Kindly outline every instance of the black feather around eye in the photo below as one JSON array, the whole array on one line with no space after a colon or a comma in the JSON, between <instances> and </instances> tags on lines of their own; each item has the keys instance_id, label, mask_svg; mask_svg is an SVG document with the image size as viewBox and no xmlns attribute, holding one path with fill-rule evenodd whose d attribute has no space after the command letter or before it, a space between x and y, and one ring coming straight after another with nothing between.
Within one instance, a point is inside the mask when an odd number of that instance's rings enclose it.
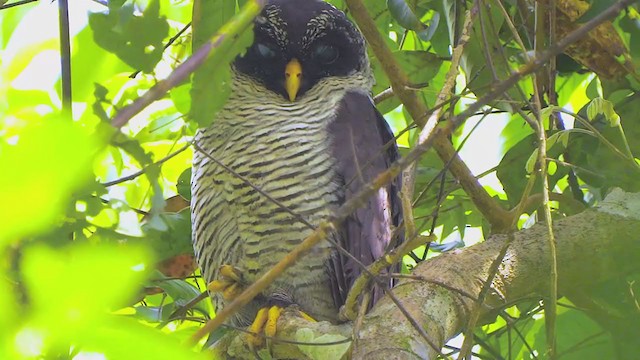
<instances>
[{"instance_id":1,"label":"black feather around eye","mask_svg":"<svg viewBox=\"0 0 640 360\"><path fill-rule=\"evenodd\" d=\"M339 57L340 55L338 48L330 45L322 44L315 47L313 51L313 56L316 60L325 65L333 64Z\"/></svg>"},{"instance_id":2,"label":"black feather around eye","mask_svg":"<svg viewBox=\"0 0 640 360\"><path fill-rule=\"evenodd\" d=\"M276 51L273 47L263 43L257 43L255 47L255 50L256 54L265 59L272 59L276 57Z\"/></svg>"}]
</instances>

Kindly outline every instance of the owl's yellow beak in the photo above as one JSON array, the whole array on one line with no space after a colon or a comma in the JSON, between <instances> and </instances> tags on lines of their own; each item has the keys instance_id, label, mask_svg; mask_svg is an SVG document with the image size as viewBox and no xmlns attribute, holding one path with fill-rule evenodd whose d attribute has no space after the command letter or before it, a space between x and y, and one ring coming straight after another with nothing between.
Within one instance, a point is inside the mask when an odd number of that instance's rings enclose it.
<instances>
[{"instance_id":1,"label":"owl's yellow beak","mask_svg":"<svg viewBox=\"0 0 640 360\"><path fill-rule=\"evenodd\" d=\"M301 85L302 75L302 68L300 63L297 59L293 58L286 66L285 71L285 88L289 96L290 101L294 101L299 90Z\"/></svg>"}]
</instances>

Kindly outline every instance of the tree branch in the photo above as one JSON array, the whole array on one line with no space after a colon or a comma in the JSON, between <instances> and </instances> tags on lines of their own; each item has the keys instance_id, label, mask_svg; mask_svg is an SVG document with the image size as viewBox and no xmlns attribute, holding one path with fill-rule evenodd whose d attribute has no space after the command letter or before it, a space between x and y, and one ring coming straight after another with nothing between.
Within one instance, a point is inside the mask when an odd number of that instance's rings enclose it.
<instances>
[{"instance_id":1,"label":"tree branch","mask_svg":"<svg viewBox=\"0 0 640 360\"><path fill-rule=\"evenodd\" d=\"M576 288L593 286L605 280L640 270L640 264L637 260L640 255L640 195L616 190L598 207L553 223L557 244L559 292L566 293ZM494 235L481 244L444 254L420 264L414 269L413 274L394 288L398 297L411 314L440 346L459 333L467 322L474 303L481 293L484 281L492 271L491 266L510 240L508 235ZM479 309L480 323L490 322L506 305L523 298L547 296L549 284L549 244L546 240L547 230L545 224L537 224L530 228L513 234L512 239L483 304ZM389 298L385 297L366 315L359 334L357 352L351 354L353 359L433 359L436 353L422 342L420 337ZM312 323L288 313L278 323L278 338L290 341L323 342L351 337L351 324L332 325L326 322ZM221 341L216 348L222 355L253 359L254 355L245 348L243 337L230 332ZM310 349L301 346L280 343L274 338L272 350L275 358L310 358ZM334 347L324 346L318 352L337 351Z\"/></svg>"},{"instance_id":2,"label":"tree branch","mask_svg":"<svg viewBox=\"0 0 640 360\"><path fill-rule=\"evenodd\" d=\"M605 21L616 14L612 9L619 11L624 8L623 3L631 3L638 0L623 0L592 19L581 28L572 33L545 52L541 54L539 58L525 65L521 72L515 73L504 81L496 85L494 90L471 105L459 114L452 117L444 126L435 128L425 141L415 146L406 156L399 159L395 162L384 172L378 175L371 183L366 185L362 190L336 210L333 217L321 223L316 230L306 238L271 269L246 289L211 320L201 328L192 336L191 341L195 343L207 334L220 326L233 314L248 303L274 281L283 271L291 266L300 259L314 246L320 242L327 239L327 234L336 229L349 216L379 189L394 180L401 171L417 160L425 153L440 139L446 139L465 120L512 86L523 77L528 75L544 65L549 58L561 52L563 49L599 23ZM395 311L405 311L396 307ZM467 166L461 161L461 165Z\"/></svg>"},{"instance_id":3,"label":"tree branch","mask_svg":"<svg viewBox=\"0 0 640 360\"><path fill-rule=\"evenodd\" d=\"M130 105L126 106L118 112L111 122L114 127L119 128L123 126L133 117L149 105L162 97L168 91L172 88L180 84L184 80L208 59L210 60L213 66L222 62L226 54L220 49L226 49L238 39L238 35L250 26L253 20L260 12L266 1L267 0L255 0L247 2L243 9L219 30L212 38L204 44L189 58L181 64L165 79L160 81L149 90Z\"/></svg>"},{"instance_id":4,"label":"tree branch","mask_svg":"<svg viewBox=\"0 0 640 360\"><path fill-rule=\"evenodd\" d=\"M425 105L418 97L415 91L409 90L409 81L406 75L397 62L383 37L377 29L376 24L370 16L361 0L346 0L349 9L387 75L394 93L403 104L416 123L422 128L426 125L426 117L429 112ZM462 187L493 228L497 231L508 228L510 218L508 212L496 203L484 189L459 156L446 136L440 135L435 138L434 147L444 163L450 162L450 171L460 183ZM428 134L433 132L429 129Z\"/></svg>"}]
</instances>

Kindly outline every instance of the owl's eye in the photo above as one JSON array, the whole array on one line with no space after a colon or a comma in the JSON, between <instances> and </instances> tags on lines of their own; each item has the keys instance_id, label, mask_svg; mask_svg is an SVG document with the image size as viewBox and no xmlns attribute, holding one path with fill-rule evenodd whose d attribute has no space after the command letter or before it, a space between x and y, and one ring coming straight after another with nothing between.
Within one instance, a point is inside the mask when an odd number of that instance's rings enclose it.
<instances>
[{"instance_id":1,"label":"owl's eye","mask_svg":"<svg viewBox=\"0 0 640 360\"><path fill-rule=\"evenodd\" d=\"M336 47L329 45L323 44L316 47L313 51L313 57L323 64L328 65L333 63L337 60L339 56L339 52Z\"/></svg>"},{"instance_id":2,"label":"owl's eye","mask_svg":"<svg viewBox=\"0 0 640 360\"><path fill-rule=\"evenodd\" d=\"M275 57L276 55L276 51L270 46L262 43L258 43L255 48L258 55L265 59L271 59Z\"/></svg>"}]
</instances>

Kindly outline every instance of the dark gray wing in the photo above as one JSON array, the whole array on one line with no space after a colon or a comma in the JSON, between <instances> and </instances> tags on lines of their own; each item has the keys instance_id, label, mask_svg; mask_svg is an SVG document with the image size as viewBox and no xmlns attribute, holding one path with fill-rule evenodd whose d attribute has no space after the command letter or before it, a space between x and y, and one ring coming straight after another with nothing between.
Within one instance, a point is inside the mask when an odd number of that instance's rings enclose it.
<instances>
[{"instance_id":1,"label":"dark gray wing","mask_svg":"<svg viewBox=\"0 0 640 360\"><path fill-rule=\"evenodd\" d=\"M341 102L335 119L328 127L333 155L337 161L338 175L344 187L344 197L342 202L349 200L369 183L379 174L387 169L399 156L393 134L382 116L378 111L369 96L358 92L348 92ZM339 231L338 240L344 248L362 263L367 266L383 254L391 241L391 225L398 226L401 219L401 207L398 195L401 182L399 176L394 182L380 189L375 196L370 197L365 204L348 218ZM329 269L334 300L338 306L342 305L351 286L361 272L361 266L343 254L337 253L332 260ZM373 303L383 294L380 288L374 290ZM394 245L403 240L393 239Z\"/></svg>"}]
</instances>

